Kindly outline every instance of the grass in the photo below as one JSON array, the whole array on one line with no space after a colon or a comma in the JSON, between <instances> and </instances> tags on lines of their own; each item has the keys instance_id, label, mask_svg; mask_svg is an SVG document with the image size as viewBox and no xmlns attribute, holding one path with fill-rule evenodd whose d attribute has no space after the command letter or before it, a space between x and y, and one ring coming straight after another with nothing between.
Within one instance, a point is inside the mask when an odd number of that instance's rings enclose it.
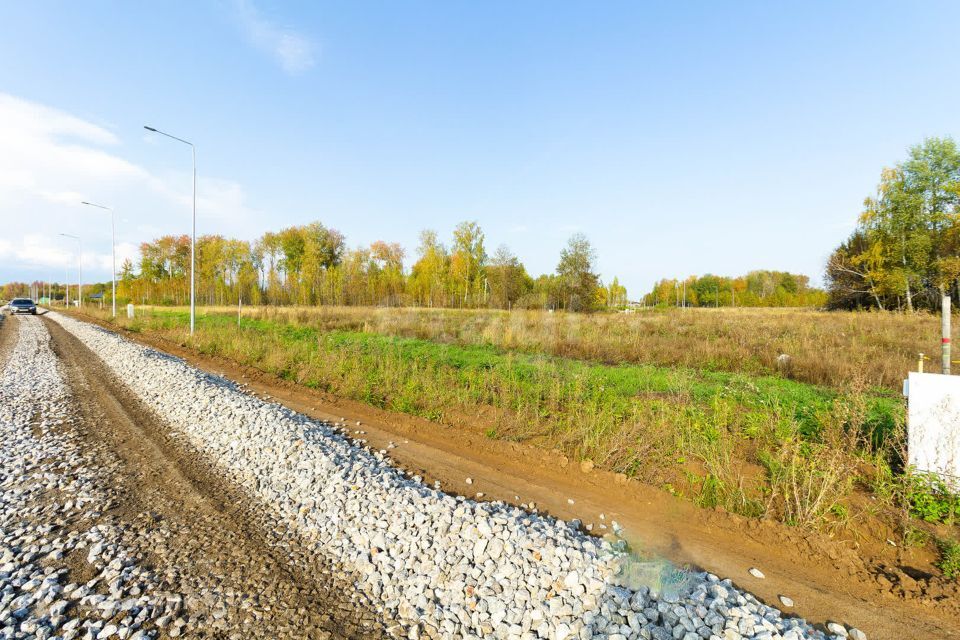
<instances>
[{"instance_id":1,"label":"grass","mask_svg":"<svg viewBox=\"0 0 960 640\"><path fill-rule=\"evenodd\" d=\"M591 315L521 311L338 307L258 307L245 310L244 317L314 327L323 331L342 330L421 339L459 345L489 345L506 350L543 354L607 364L648 364L754 375L777 375L816 385L842 389L856 378L866 386L898 391L906 372L916 368L919 351L928 355L927 370L939 372L940 319L928 313L906 314L875 312L823 312L807 309L650 309L631 314L615 313ZM777 365L780 353L790 355L789 365ZM219 308L223 313L235 313L235 309Z\"/></svg>"},{"instance_id":2,"label":"grass","mask_svg":"<svg viewBox=\"0 0 960 640\"><path fill-rule=\"evenodd\" d=\"M955 524L960 516L960 496L951 492L945 483L936 476L931 474L913 474L910 478L910 483L908 487L908 495L911 513L915 517L930 523L943 523L949 525Z\"/></svg>"},{"instance_id":3,"label":"grass","mask_svg":"<svg viewBox=\"0 0 960 640\"><path fill-rule=\"evenodd\" d=\"M945 539L938 542L940 557L936 564L941 571L944 577L948 579L960 579L960 542L953 539Z\"/></svg>"},{"instance_id":4,"label":"grass","mask_svg":"<svg viewBox=\"0 0 960 640\"><path fill-rule=\"evenodd\" d=\"M525 348L507 348L508 340L478 340L439 335L427 328L420 337L401 330L389 334L382 318L359 326L342 318L356 318L354 311L248 310L238 326L235 312L202 309L194 338L188 336L185 310L156 308L118 323L132 330L155 333L210 354L221 355L301 384L384 408L450 424L470 426L492 438L526 442L547 449L557 449L576 460L589 459L601 467L662 486L705 507L719 507L750 517L771 517L800 527L821 528L845 522L850 517L848 501L863 464L883 463L903 418L902 399L888 390L815 385L763 372L573 357L528 341ZM471 315L453 314L490 328L490 311ZM566 332L575 321L558 315ZM443 317L448 312L426 312L424 317ZM581 322L588 326L603 320L587 318ZM520 322L527 322L531 315L523 311ZM397 314L414 317L408 309Z\"/></svg>"}]
</instances>

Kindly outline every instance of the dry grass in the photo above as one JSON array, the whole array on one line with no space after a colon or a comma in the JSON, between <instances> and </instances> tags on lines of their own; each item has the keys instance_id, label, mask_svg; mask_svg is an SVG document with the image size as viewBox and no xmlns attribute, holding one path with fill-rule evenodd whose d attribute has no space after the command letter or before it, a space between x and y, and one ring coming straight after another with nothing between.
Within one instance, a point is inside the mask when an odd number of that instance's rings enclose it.
<instances>
[{"instance_id":1,"label":"dry grass","mask_svg":"<svg viewBox=\"0 0 960 640\"><path fill-rule=\"evenodd\" d=\"M850 493L864 459L855 455L857 451L862 455L871 450L862 429L867 412L860 394L854 393L847 396L843 402L835 401L829 411L823 411L819 417L821 429L816 439L809 441L790 436L762 455L761 459L767 468L770 489L765 512L774 513L778 519L799 526L815 528L821 525L829 514L836 516L845 513L844 500Z\"/></svg>"},{"instance_id":2,"label":"dry grass","mask_svg":"<svg viewBox=\"0 0 960 640\"><path fill-rule=\"evenodd\" d=\"M118 318L119 325L157 335L256 367L297 383L441 423L479 429L492 438L526 442L664 487L705 507L719 507L749 517L769 517L803 527L834 530L862 514L865 501L886 514L884 520L902 519L905 533L913 527L904 477L896 472L904 405L896 390L905 372L915 364L914 351L936 346L937 318L925 315L826 313L802 310L679 310L585 316L559 313L348 308L246 308L238 329L235 309L201 307L195 337L188 336L186 309L146 308L133 320ZM794 365L789 375L762 375L776 372L776 355L790 352ZM106 320L106 311L84 310Z\"/></svg>"},{"instance_id":3,"label":"dry grass","mask_svg":"<svg viewBox=\"0 0 960 640\"><path fill-rule=\"evenodd\" d=\"M778 373L796 380L840 389L856 378L870 386L898 390L907 371L916 368L918 351L931 355L927 370L939 372L939 318L928 313L907 314L876 312L823 312L805 309L683 309L645 310L630 314L572 314L537 311L513 311L339 307L260 307L244 309L244 317L287 322L327 330L350 330L468 345L487 344L505 349L543 353L610 364L642 363L754 374ZM778 368L777 358L781 353L790 355L789 369ZM231 312L225 307L209 311Z\"/></svg>"}]
</instances>

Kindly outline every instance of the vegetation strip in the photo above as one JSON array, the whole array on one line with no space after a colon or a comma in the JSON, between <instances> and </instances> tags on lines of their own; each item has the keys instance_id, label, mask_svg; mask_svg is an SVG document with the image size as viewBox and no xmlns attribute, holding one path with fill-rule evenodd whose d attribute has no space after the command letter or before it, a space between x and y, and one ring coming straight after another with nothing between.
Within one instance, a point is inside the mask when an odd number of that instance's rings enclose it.
<instances>
[{"instance_id":1,"label":"vegetation strip","mask_svg":"<svg viewBox=\"0 0 960 640\"><path fill-rule=\"evenodd\" d=\"M330 331L267 319L242 318L238 330L236 318L225 314L203 314L191 344L206 353L226 356L300 383L394 410L451 423L464 414L480 420L488 437L530 441L684 493L705 506L721 506L749 516L768 515L801 525L822 526L844 512L838 507L852 487L848 473L822 475L821 465L838 466L838 455L850 460L838 468L849 470L854 463L850 446L859 446L862 456L874 456L897 426L902 408L898 400L885 395L845 394L776 377L674 369L645 365L605 365L532 353L510 353L491 346L449 344L353 331ZM154 331L186 343L183 311L156 310L126 325L135 330ZM797 497L786 484L797 473L818 484L817 496Z\"/></svg>"}]
</instances>

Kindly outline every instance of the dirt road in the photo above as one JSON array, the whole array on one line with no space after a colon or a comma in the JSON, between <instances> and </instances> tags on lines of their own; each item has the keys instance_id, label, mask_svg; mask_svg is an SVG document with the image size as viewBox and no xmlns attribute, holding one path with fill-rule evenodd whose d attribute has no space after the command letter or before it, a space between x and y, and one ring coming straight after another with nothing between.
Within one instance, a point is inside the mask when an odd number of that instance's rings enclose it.
<instances>
[{"instance_id":1,"label":"dirt road","mask_svg":"<svg viewBox=\"0 0 960 640\"><path fill-rule=\"evenodd\" d=\"M893 547L859 547L772 523L745 520L728 514L699 509L662 491L599 471L584 472L577 464L533 448L486 439L482 434L378 410L301 387L226 360L208 357L151 336L124 334L129 338L180 356L201 369L227 377L304 414L321 419L345 419L357 433L353 436L387 451L396 463L439 484L448 492L529 505L566 519L579 518L599 534L616 519L633 545L681 564L689 563L730 579L767 602L781 607L779 595L790 596L796 607L786 610L819 625L838 619L865 630L870 638L901 640L905 638L960 638L960 605L956 590L927 581L923 572L911 567L909 553ZM759 567L767 577L758 580L747 572L752 567Z\"/></svg>"},{"instance_id":2,"label":"dirt road","mask_svg":"<svg viewBox=\"0 0 960 640\"><path fill-rule=\"evenodd\" d=\"M119 532L118 543L135 551L132 561L156 575L158 588L182 598L181 625L174 625L174 616L143 626L164 637L283 638L381 638L382 629L372 609L351 599L349 585L281 531L246 496L210 470L204 461L170 437L169 429L121 385L92 352L54 322L43 321L74 400L69 434L97 463L100 481L110 501L92 526L108 526ZM15 341L19 322L42 322L34 318L7 318L0 327L0 364L4 363ZM79 584L97 576L91 565L78 558L71 560L68 580Z\"/></svg>"}]
</instances>

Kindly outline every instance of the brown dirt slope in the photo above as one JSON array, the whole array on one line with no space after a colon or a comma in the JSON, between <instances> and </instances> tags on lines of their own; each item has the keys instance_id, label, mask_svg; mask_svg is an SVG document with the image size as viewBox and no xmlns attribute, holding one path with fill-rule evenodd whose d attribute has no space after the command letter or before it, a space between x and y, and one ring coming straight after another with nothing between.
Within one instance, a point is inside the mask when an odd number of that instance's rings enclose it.
<instances>
[{"instance_id":1,"label":"brown dirt slope","mask_svg":"<svg viewBox=\"0 0 960 640\"><path fill-rule=\"evenodd\" d=\"M206 356L159 338L125 331L128 338L178 356L204 370L247 385L250 391L274 399L297 411L321 419L346 418L372 447L397 446L387 451L398 466L418 472L429 481L439 480L445 491L519 504L534 502L539 509L565 519L578 518L601 534L600 525L618 521L633 547L678 563L702 568L732 580L767 603L780 607L779 594L793 598L796 607L787 611L821 626L832 619L862 629L873 640L917 638L960 638L960 594L955 584L948 584L922 571L909 552L886 544L851 543L767 521L749 520L720 511L704 510L652 487L600 470L585 471L563 457L523 445L488 439L477 430L447 427L405 415L391 413L308 389L222 358ZM751 567L759 567L767 577L758 580L747 573Z\"/></svg>"}]
</instances>

